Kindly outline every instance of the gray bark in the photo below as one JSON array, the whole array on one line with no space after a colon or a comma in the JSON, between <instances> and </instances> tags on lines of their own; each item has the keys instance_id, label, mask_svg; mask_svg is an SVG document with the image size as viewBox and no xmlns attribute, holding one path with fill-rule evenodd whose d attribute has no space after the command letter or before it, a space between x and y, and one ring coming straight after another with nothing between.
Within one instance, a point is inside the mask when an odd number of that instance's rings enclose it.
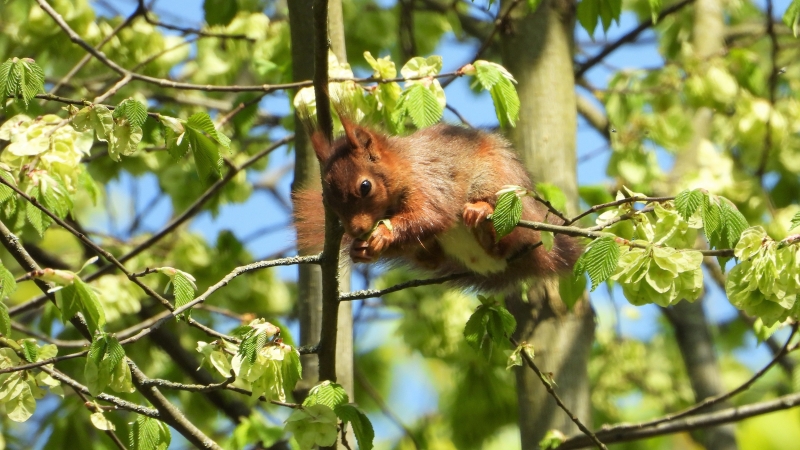
<instances>
[{"instance_id":1,"label":"gray bark","mask_svg":"<svg viewBox=\"0 0 800 450\"><path fill-rule=\"evenodd\" d=\"M544 0L533 15L523 7L513 10L512 20L501 39L503 64L517 78L521 107L519 122L509 134L535 182L550 182L562 189L570 201L567 212L576 212L578 203L575 153L577 119L572 57L573 51L574 4L567 0ZM594 335L593 315L586 297L569 313L560 298L556 278L536 281L525 303L519 296L508 298L508 307L518 320L517 339L533 344L538 365L545 372L552 372L559 394L570 410L591 427L587 362ZM523 449L538 448L538 443L549 429L558 429L568 435L578 432L577 428L548 395L539 378L531 371L518 370L517 375L521 439ZM502 7L507 8L511 2L505 0Z\"/></svg>"},{"instance_id":2,"label":"gray bark","mask_svg":"<svg viewBox=\"0 0 800 450\"><path fill-rule=\"evenodd\" d=\"M293 67L293 81L312 80L314 67L313 54L313 23L312 8L313 0L292 0L287 3L289 11ZM298 279L298 313L300 325L300 345L316 345L320 339L322 300L321 293L321 272L318 265L300 265ZM302 130L299 118L295 117L297 131L295 141L295 170L292 191L314 187L320 185L319 169L315 154L306 135ZM316 355L310 354L301 356L303 379L298 382L298 390L302 395L319 381L319 373Z\"/></svg>"}]
</instances>

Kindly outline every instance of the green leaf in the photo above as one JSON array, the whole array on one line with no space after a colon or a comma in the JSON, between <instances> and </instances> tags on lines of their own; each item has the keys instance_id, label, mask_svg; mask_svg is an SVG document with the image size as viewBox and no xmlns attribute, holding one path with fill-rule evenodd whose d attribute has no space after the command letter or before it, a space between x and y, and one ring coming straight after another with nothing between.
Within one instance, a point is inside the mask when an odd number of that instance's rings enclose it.
<instances>
[{"instance_id":1,"label":"green leaf","mask_svg":"<svg viewBox=\"0 0 800 450\"><path fill-rule=\"evenodd\" d=\"M501 306L493 306L489 308L493 316L498 318L502 327L502 331L505 336L501 335L492 336L495 341L499 341L513 334L516 328L516 321L512 314L505 308Z\"/></svg>"},{"instance_id":2,"label":"green leaf","mask_svg":"<svg viewBox=\"0 0 800 450\"><path fill-rule=\"evenodd\" d=\"M228 150L230 149L230 139L225 135L217 130L207 113L201 112L202 113L197 113L189 117L186 122L186 125L191 128L201 131L216 142L221 146Z\"/></svg>"},{"instance_id":3,"label":"green leaf","mask_svg":"<svg viewBox=\"0 0 800 450\"><path fill-rule=\"evenodd\" d=\"M80 302L82 312L91 332L94 333L102 329L105 325L105 314L95 293L90 286L77 277L73 284L77 296Z\"/></svg>"},{"instance_id":4,"label":"green leaf","mask_svg":"<svg viewBox=\"0 0 800 450\"><path fill-rule=\"evenodd\" d=\"M303 401L303 406L324 405L332 409L338 406L349 402L349 398L346 392L342 386L336 383L332 383L329 381L323 381L323 382L313 387L309 392L308 397Z\"/></svg>"},{"instance_id":5,"label":"green leaf","mask_svg":"<svg viewBox=\"0 0 800 450\"><path fill-rule=\"evenodd\" d=\"M166 425L156 419L139 415L131 428L129 446L131 450L157 450L166 449L169 445L171 441L171 436L169 430Z\"/></svg>"},{"instance_id":6,"label":"green leaf","mask_svg":"<svg viewBox=\"0 0 800 450\"><path fill-rule=\"evenodd\" d=\"M343 404L335 407L334 411L339 418L345 425L349 423L351 424L360 450L371 450L374 445L374 438L375 436L373 427L367 416L353 404Z\"/></svg>"},{"instance_id":7,"label":"green leaf","mask_svg":"<svg viewBox=\"0 0 800 450\"><path fill-rule=\"evenodd\" d=\"M536 192L545 200L549 202L556 210L563 211L566 209L567 202L567 198L563 191L552 183L536 183L535 188Z\"/></svg>"},{"instance_id":8,"label":"green leaf","mask_svg":"<svg viewBox=\"0 0 800 450\"><path fill-rule=\"evenodd\" d=\"M266 333L262 332L253 333L242 340L238 352L250 362L250 364L254 364L258 353L265 345L268 339Z\"/></svg>"},{"instance_id":9,"label":"green leaf","mask_svg":"<svg viewBox=\"0 0 800 450\"><path fill-rule=\"evenodd\" d=\"M790 224L789 231L793 230L794 229L800 225L800 212L797 212L793 217Z\"/></svg>"},{"instance_id":10,"label":"green leaf","mask_svg":"<svg viewBox=\"0 0 800 450\"><path fill-rule=\"evenodd\" d=\"M134 128L141 128L144 124L147 118L147 109L145 105L138 101L132 98L124 99L114 110L113 117L115 119L125 118L130 125Z\"/></svg>"},{"instance_id":11,"label":"green leaf","mask_svg":"<svg viewBox=\"0 0 800 450\"><path fill-rule=\"evenodd\" d=\"M582 0L578 2L576 13L578 21L594 41L594 31L596 28L599 18L599 8L600 0Z\"/></svg>"},{"instance_id":12,"label":"green leaf","mask_svg":"<svg viewBox=\"0 0 800 450\"><path fill-rule=\"evenodd\" d=\"M41 237L50 225L52 223L52 219L48 216L36 206L33 203L27 202L25 206L26 216L29 222ZM35 187L30 195L35 198L39 196L38 191L39 191L38 187Z\"/></svg>"},{"instance_id":13,"label":"green leaf","mask_svg":"<svg viewBox=\"0 0 800 450\"><path fill-rule=\"evenodd\" d=\"M107 343L105 355L103 362L108 361L108 365L112 368L117 366L121 361L122 363L125 357L125 353L124 349L119 342L115 336L108 335L106 339Z\"/></svg>"},{"instance_id":14,"label":"green leaf","mask_svg":"<svg viewBox=\"0 0 800 450\"><path fill-rule=\"evenodd\" d=\"M204 183L210 184L221 177L221 165L222 161L217 146L207 137L194 129L188 128L185 134L184 140L188 142L189 148L192 150L198 175Z\"/></svg>"},{"instance_id":15,"label":"green leaf","mask_svg":"<svg viewBox=\"0 0 800 450\"><path fill-rule=\"evenodd\" d=\"M648 0L649 5L651 10L651 20L654 25L657 24L659 15L662 7L662 0Z\"/></svg>"},{"instance_id":16,"label":"green leaf","mask_svg":"<svg viewBox=\"0 0 800 450\"><path fill-rule=\"evenodd\" d=\"M794 37L798 37L798 25L800 25L800 0L792 0L785 13L783 16L783 22L792 30ZM2 75L0 75L1 80Z\"/></svg>"},{"instance_id":17,"label":"green leaf","mask_svg":"<svg viewBox=\"0 0 800 450\"><path fill-rule=\"evenodd\" d=\"M176 273L172 280L174 288L175 298L175 304L176 308L181 307L193 300L195 292L193 281L189 278L185 272L180 271L176 271Z\"/></svg>"},{"instance_id":18,"label":"green leaf","mask_svg":"<svg viewBox=\"0 0 800 450\"><path fill-rule=\"evenodd\" d=\"M61 314L62 321L65 323L72 319L75 315L81 311L81 302L74 284L66 286L56 292L57 303Z\"/></svg>"},{"instance_id":19,"label":"green leaf","mask_svg":"<svg viewBox=\"0 0 800 450\"><path fill-rule=\"evenodd\" d=\"M607 32L611 25L612 21L619 21L622 4L621 0L581 0L578 4L576 13L580 24L592 38L599 19L602 23L604 32Z\"/></svg>"},{"instance_id":20,"label":"green leaf","mask_svg":"<svg viewBox=\"0 0 800 450\"><path fill-rule=\"evenodd\" d=\"M591 291L595 290L599 284L607 280L614 272L618 263L620 254L620 250L613 236L608 236L599 238L592 242L587 250L581 258L592 283Z\"/></svg>"},{"instance_id":21,"label":"green leaf","mask_svg":"<svg viewBox=\"0 0 800 450\"><path fill-rule=\"evenodd\" d=\"M480 349L481 340L486 332L486 324L488 320L488 308L482 306L477 308L475 312L471 315L466 324L463 332L466 342L475 349Z\"/></svg>"},{"instance_id":22,"label":"green leaf","mask_svg":"<svg viewBox=\"0 0 800 450\"><path fill-rule=\"evenodd\" d=\"M712 247L716 247L719 242L719 232L722 226L721 219L720 208L717 203L716 199L712 199L708 196L704 196L703 211L703 222L704 232Z\"/></svg>"},{"instance_id":23,"label":"green leaf","mask_svg":"<svg viewBox=\"0 0 800 450\"><path fill-rule=\"evenodd\" d=\"M4 184L0 184L0 204L3 204L8 201L15 199L15 194L14 190L10 187ZM15 186L17 184L12 175L4 170L0 169L0 176L6 181Z\"/></svg>"},{"instance_id":24,"label":"green leaf","mask_svg":"<svg viewBox=\"0 0 800 450\"><path fill-rule=\"evenodd\" d=\"M122 123L116 122L113 131L113 138L108 148L110 157L115 161L120 161L120 155L128 156L133 154L137 151L143 136L142 128L135 126L130 123Z\"/></svg>"},{"instance_id":25,"label":"green leaf","mask_svg":"<svg viewBox=\"0 0 800 450\"><path fill-rule=\"evenodd\" d=\"M25 422L32 416L36 408L36 403L30 385L26 382L22 381L19 386L19 391L17 395L7 401L5 405L5 410L7 411L9 419L16 422Z\"/></svg>"},{"instance_id":26,"label":"green leaf","mask_svg":"<svg viewBox=\"0 0 800 450\"><path fill-rule=\"evenodd\" d=\"M522 203L515 192L505 192L498 197L492 217L493 225L495 229L497 241L512 232L521 219L522 209Z\"/></svg>"},{"instance_id":27,"label":"green leaf","mask_svg":"<svg viewBox=\"0 0 800 450\"><path fill-rule=\"evenodd\" d=\"M528 5L530 10L530 14L533 14L538 8L542 1L543 0L528 0Z\"/></svg>"},{"instance_id":28,"label":"green leaf","mask_svg":"<svg viewBox=\"0 0 800 450\"><path fill-rule=\"evenodd\" d=\"M15 291L17 286L16 283L15 278L7 268L0 262L0 301ZM9 334L3 333L7 336Z\"/></svg>"},{"instance_id":29,"label":"green leaf","mask_svg":"<svg viewBox=\"0 0 800 450\"><path fill-rule=\"evenodd\" d=\"M766 326L761 318L757 318L753 324L753 329L759 343L766 341L783 323L777 322L770 326Z\"/></svg>"},{"instance_id":30,"label":"green leaf","mask_svg":"<svg viewBox=\"0 0 800 450\"><path fill-rule=\"evenodd\" d=\"M409 116L413 124L419 129L430 126L438 122L442 116L444 110L444 106L440 104L434 92L428 87L420 83L415 83L403 91L398 101L396 114L400 117ZM440 87L437 82L436 86Z\"/></svg>"},{"instance_id":31,"label":"green leaf","mask_svg":"<svg viewBox=\"0 0 800 450\"><path fill-rule=\"evenodd\" d=\"M231 0L204 0L203 7L205 14L205 19L207 24L211 26L220 25L228 25L236 15L238 11L238 6L237 1Z\"/></svg>"},{"instance_id":32,"label":"green leaf","mask_svg":"<svg viewBox=\"0 0 800 450\"><path fill-rule=\"evenodd\" d=\"M4 302L0 301L0 334L5 337L10 337L11 331L11 321L9 313L8 306Z\"/></svg>"},{"instance_id":33,"label":"green leaf","mask_svg":"<svg viewBox=\"0 0 800 450\"><path fill-rule=\"evenodd\" d=\"M301 450L309 450L317 446L330 446L336 444L338 418L332 408L322 404L315 404L301 408L297 408L289 417L286 421L286 431L292 433L297 441L298 445Z\"/></svg>"},{"instance_id":34,"label":"green leaf","mask_svg":"<svg viewBox=\"0 0 800 450\"><path fill-rule=\"evenodd\" d=\"M729 248L734 248L738 242L744 230L748 228L749 224L744 217L734 205L729 200L722 198L720 204L720 215L726 234L727 239L724 245Z\"/></svg>"},{"instance_id":35,"label":"green leaf","mask_svg":"<svg viewBox=\"0 0 800 450\"><path fill-rule=\"evenodd\" d=\"M689 221L690 218L703 203L704 195L700 190L694 189L696 190L684 190L676 196L674 201L676 209L682 217L684 221Z\"/></svg>"},{"instance_id":36,"label":"green leaf","mask_svg":"<svg viewBox=\"0 0 800 450\"><path fill-rule=\"evenodd\" d=\"M302 377L302 367L300 359L300 355L296 348L292 348L292 350L285 354L281 367L281 371L284 385L284 389L287 393L293 391L297 383Z\"/></svg>"},{"instance_id":37,"label":"green leaf","mask_svg":"<svg viewBox=\"0 0 800 450\"><path fill-rule=\"evenodd\" d=\"M111 111L106 107L102 105L90 105L81 109L73 119L72 123L74 128L79 131L94 130L98 140L106 142L113 138L112 136L114 121Z\"/></svg>"},{"instance_id":38,"label":"green leaf","mask_svg":"<svg viewBox=\"0 0 800 450\"><path fill-rule=\"evenodd\" d=\"M37 359L38 351L38 347L34 341L28 339L21 341L22 352L26 360L30 363L35 362Z\"/></svg>"},{"instance_id":39,"label":"green leaf","mask_svg":"<svg viewBox=\"0 0 800 450\"><path fill-rule=\"evenodd\" d=\"M45 77L44 72L40 66L32 59L28 58L18 58L14 57L7 60L0 67L0 94L3 98L3 104L6 109L6 105L5 98L10 97L14 98L18 101L22 101L27 109L31 100L39 93L44 91L44 85Z\"/></svg>"},{"instance_id":40,"label":"green leaf","mask_svg":"<svg viewBox=\"0 0 800 450\"><path fill-rule=\"evenodd\" d=\"M427 58L419 57L420 56L412 58L401 68L401 75L405 78L424 77L437 75L441 71L443 64L443 60L441 56L433 55Z\"/></svg>"},{"instance_id":41,"label":"green leaf","mask_svg":"<svg viewBox=\"0 0 800 450\"><path fill-rule=\"evenodd\" d=\"M559 286L559 293L562 300L565 304L570 311L572 308L582 296L586 288L586 278L583 272L576 276L573 272L560 277Z\"/></svg>"},{"instance_id":42,"label":"green leaf","mask_svg":"<svg viewBox=\"0 0 800 450\"><path fill-rule=\"evenodd\" d=\"M491 96L494 104L499 123L502 128L514 127L518 118L520 109L520 103L518 95L515 88L510 80L506 78L502 78L490 91Z\"/></svg>"}]
</instances>

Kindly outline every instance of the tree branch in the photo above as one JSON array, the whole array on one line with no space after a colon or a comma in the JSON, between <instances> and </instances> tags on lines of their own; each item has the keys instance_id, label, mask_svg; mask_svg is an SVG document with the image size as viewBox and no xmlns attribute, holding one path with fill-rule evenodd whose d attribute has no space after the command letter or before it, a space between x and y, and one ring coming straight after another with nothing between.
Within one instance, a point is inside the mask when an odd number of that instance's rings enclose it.
<instances>
[{"instance_id":1,"label":"tree branch","mask_svg":"<svg viewBox=\"0 0 800 450\"><path fill-rule=\"evenodd\" d=\"M578 79L583 77L587 71L605 59L605 57L623 45L633 41L644 31L650 28L654 25L652 18L641 23L635 28L618 39L604 47L599 53L583 63L579 65L575 73L575 78ZM695 0L683 0L664 9L658 16L658 22L671 15L681 10L686 6L692 3Z\"/></svg>"},{"instance_id":2,"label":"tree branch","mask_svg":"<svg viewBox=\"0 0 800 450\"><path fill-rule=\"evenodd\" d=\"M607 450L607 448L601 440L579 420L577 416L570 411L560 398L553 388L551 382L546 379L544 374L540 370L526 351L521 351L520 353L527 364L541 380L543 385L548 392L558 405L595 446L603 450ZM509 337L510 342L516 347L521 346L514 337Z\"/></svg>"}]
</instances>

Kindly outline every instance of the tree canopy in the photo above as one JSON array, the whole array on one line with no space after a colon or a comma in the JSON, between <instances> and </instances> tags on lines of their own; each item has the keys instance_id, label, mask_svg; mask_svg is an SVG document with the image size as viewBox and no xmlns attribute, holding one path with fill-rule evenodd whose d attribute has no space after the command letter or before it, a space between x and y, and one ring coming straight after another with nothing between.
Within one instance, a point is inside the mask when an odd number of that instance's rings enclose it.
<instances>
[{"instance_id":1,"label":"tree canopy","mask_svg":"<svg viewBox=\"0 0 800 450\"><path fill-rule=\"evenodd\" d=\"M451 1L429 0L206 0L184 7L155 1L13 0L0 4L0 263L0 448L311 448L315 447L423 449L478 448L675 448L680 447L786 449L796 445L800 373L795 355L800 286L800 72L797 40L800 3L703 0L555 0ZM391 135L406 135L445 120L472 128L477 121L510 138L535 178L534 189L510 185L497 193L491 220L498 239L520 227L537 230L548 251L559 235L573 236L584 248L573 270L555 279L532 280L505 296L465 292L447 285L459 275L436 278L399 268L354 264L353 290L339 257L342 232L328 206L325 251L299 255L292 234L292 188L318 185L320 174L300 119L329 134L342 134L339 112ZM545 208L548 221L520 220L528 196ZM574 183L576 170L603 181ZM553 355L571 353L580 362L573 367ZM542 330L551 326L565 335L548 341ZM564 325L577 317L579 332Z\"/></svg>"}]
</instances>

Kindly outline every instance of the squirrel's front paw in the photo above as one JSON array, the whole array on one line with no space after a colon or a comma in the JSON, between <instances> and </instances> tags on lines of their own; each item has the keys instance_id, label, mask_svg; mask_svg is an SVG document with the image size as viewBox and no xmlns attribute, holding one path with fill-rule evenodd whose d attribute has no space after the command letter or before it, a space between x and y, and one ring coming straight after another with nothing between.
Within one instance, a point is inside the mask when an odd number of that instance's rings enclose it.
<instances>
[{"instance_id":1,"label":"squirrel's front paw","mask_svg":"<svg viewBox=\"0 0 800 450\"><path fill-rule=\"evenodd\" d=\"M371 262L375 259L369 255L368 245L367 241L357 239L352 242L350 249L350 255L353 262L360 263L367 263Z\"/></svg>"},{"instance_id":2,"label":"squirrel's front paw","mask_svg":"<svg viewBox=\"0 0 800 450\"><path fill-rule=\"evenodd\" d=\"M476 227L487 219L486 218L494 212L494 208L489 203L481 201L465 204L463 214L463 220L466 226L470 228Z\"/></svg>"},{"instance_id":3,"label":"squirrel's front paw","mask_svg":"<svg viewBox=\"0 0 800 450\"><path fill-rule=\"evenodd\" d=\"M393 240L393 232L387 228L384 224L380 224L371 234L366 240L358 239L354 240L350 249L350 255L354 262L373 262L387 249Z\"/></svg>"}]
</instances>

